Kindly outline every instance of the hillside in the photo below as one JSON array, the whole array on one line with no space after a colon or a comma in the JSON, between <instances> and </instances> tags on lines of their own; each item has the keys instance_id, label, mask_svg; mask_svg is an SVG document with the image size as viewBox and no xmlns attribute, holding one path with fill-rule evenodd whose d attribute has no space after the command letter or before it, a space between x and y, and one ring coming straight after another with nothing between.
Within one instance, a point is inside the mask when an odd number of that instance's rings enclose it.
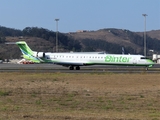
<instances>
[{"instance_id":1,"label":"hillside","mask_svg":"<svg viewBox=\"0 0 160 120\"><path fill-rule=\"evenodd\" d=\"M153 30L151 31L147 31L146 34L151 37L151 38L160 40L160 30ZM144 32L137 32L137 34L143 36Z\"/></svg>"},{"instance_id":2,"label":"hillside","mask_svg":"<svg viewBox=\"0 0 160 120\"><path fill-rule=\"evenodd\" d=\"M109 43L116 44L122 47L130 48L134 48L136 50L133 52L137 53L141 52L141 46L138 45L132 42L130 37L129 36L129 35L131 32L127 30L113 29L104 29L102 30L87 32L81 33L77 33L71 34L68 36L72 37L77 40L81 41L81 42L85 40L101 40L105 41ZM111 52L110 49L109 52Z\"/></svg>"},{"instance_id":3,"label":"hillside","mask_svg":"<svg viewBox=\"0 0 160 120\"><path fill-rule=\"evenodd\" d=\"M97 31L93 31L83 32L72 33L68 35L69 37L80 41L82 44L85 41L97 41L97 44L100 41L105 41L109 43L112 43L113 46L107 46L105 47L110 47L110 50L109 48L108 52L112 52L113 50L113 53L116 51L111 48L115 46L115 45L119 45L116 47L124 47L126 51L126 53L130 53L143 54L143 32L133 32L128 30L120 29L115 29L111 28L109 29L102 29ZM160 45L160 43L157 41L160 40L160 30L155 30L153 31L148 31L147 34L147 41L148 45L147 46L148 50L150 49L154 49L155 51L159 51L160 49L157 47L155 47L157 44ZM122 50L120 49L119 49L120 51ZM93 44L92 46L94 46Z\"/></svg>"},{"instance_id":4,"label":"hillside","mask_svg":"<svg viewBox=\"0 0 160 120\"><path fill-rule=\"evenodd\" d=\"M143 32L133 32L128 30L116 29L111 28L109 29L103 29L95 31L76 32L72 33L60 33L58 34L59 46L59 52L78 51L85 51L89 52L94 51L105 51L109 53L114 53L121 54L122 52L122 46L125 50L125 53L128 54L128 53L133 54L143 54ZM56 34L54 31L50 31L46 29L42 28L32 27L27 27L21 31L22 30L19 30L3 27L0 26L0 59L19 58L20 58L21 54L20 50L19 49L16 45L7 45L3 43L8 42L14 42L23 40L26 41L31 48L32 50L48 52L55 52L55 48ZM155 30L153 31L148 31L147 34L147 51L151 50L152 49L156 52L160 52L160 30ZM152 54L148 52L148 56L150 54Z\"/></svg>"}]
</instances>

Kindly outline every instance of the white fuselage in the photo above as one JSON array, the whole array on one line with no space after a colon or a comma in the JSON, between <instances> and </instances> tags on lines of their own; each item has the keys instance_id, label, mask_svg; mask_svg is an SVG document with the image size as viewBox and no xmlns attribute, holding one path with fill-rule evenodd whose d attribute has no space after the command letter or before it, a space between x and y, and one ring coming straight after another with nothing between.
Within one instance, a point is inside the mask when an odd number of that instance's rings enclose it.
<instances>
[{"instance_id":1,"label":"white fuselage","mask_svg":"<svg viewBox=\"0 0 160 120\"><path fill-rule=\"evenodd\" d=\"M77 53L45 53L47 58L54 62L56 64L70 64L68 63L75 65L77 64L77 66L86 65L94 65L98 64L107 65L138 65L147 65L152 64L146 60L144 56L140 55L129 55L113 54L99 54Z\"/></svg>"}]
</instances>

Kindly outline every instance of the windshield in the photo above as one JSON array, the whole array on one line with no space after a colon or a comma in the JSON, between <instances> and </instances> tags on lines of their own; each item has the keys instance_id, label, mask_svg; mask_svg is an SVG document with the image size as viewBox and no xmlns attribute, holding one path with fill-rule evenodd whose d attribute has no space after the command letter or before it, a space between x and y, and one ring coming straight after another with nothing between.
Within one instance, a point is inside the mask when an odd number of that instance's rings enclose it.
<instances>
[{"instance_id":1,"label":"windshield","mask_svg":"<svg viewBox=\"0 0 160 120\"><path fill-rule=\"evenodd\" d=\"M141 59L150 59L146 57L145 57L141 57Z\"/></svg>"}]
</instances>

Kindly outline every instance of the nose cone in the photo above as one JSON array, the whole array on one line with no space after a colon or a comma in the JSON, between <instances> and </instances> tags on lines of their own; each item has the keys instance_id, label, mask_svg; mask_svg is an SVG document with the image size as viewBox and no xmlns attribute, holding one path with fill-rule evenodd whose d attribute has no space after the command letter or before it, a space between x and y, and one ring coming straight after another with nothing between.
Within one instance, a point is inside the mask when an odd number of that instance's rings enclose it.
<instances>
[{"instance_id":1,"label":"nose cone","mask_svg":"<svg viewBox=\"0 0 160 120\"><path fill-rule=\"evenodd\" d=\"M153 60L147 59L147 64L148 62L150 68L151 67L156 63L152 61Z\"/></svg>"}]
</instances>

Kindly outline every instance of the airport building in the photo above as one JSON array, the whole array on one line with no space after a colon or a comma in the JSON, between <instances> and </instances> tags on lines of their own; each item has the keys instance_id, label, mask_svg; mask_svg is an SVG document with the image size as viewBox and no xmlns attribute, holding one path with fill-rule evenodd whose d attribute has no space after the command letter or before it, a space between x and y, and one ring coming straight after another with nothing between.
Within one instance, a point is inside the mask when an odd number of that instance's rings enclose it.
<instances>
[{"instance_id":1,"label":"airport building","mask_svg":"<svg viewBox=\"0 0 160 120\"><path fill-rule=\"evenodd\" d=\"M156 62L158 64L160 64L160 55L156 54L153 54L152 60Z\"/></svg>"}]
</instances>

